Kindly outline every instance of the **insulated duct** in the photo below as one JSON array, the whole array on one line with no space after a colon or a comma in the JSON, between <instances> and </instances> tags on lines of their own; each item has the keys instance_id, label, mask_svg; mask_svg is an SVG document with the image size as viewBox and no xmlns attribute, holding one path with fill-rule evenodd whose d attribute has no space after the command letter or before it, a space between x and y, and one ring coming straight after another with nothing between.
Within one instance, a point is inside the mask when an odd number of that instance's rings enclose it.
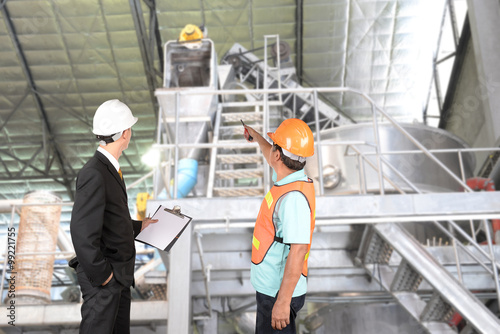
<instances>
[{"instance_id":1,"label":"insulated duct","mask_svg":"<svg viewBox=\"0 0 500 334\"><path fill-rule=\"evenodd\" d=\"M18 255L16 263L18 276L16 282L16 303L29 304L41 304L50 303L51 298L50 293L53 273L53 269L61 212L61 205L46 205L49 204L60 204L62 199L51 192L37 191L28 193L24 197L24 204L39 204L41 205L23 206L21 213L16 251Z\"/></svg>"}]
</instances>

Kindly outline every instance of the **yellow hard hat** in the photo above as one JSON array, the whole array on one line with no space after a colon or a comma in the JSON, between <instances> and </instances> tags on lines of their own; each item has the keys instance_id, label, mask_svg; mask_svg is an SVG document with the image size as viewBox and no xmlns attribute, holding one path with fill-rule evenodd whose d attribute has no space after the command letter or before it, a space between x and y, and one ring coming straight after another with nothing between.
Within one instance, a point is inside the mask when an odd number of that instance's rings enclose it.
<instances>
[{"instance_id":1,"label":"yellow hard hat","mask_svg":"<svg viewBox=\"0 0 500 334\"><path fill-rule=\"evenodd\" d=\"M199 40L203 38L203 34L201 30L198 26L191 24L187 24L182 30L179 36L179 42L184 42L188 41Z\"/></svg>"},{"instance_id":2,"label":"yellow hard hat","mask_svg":"<svg viewBox=\"0 0 500 334\"><path fill-rule=\"evenodd\" d=\"M275 143L287 151L301 157L308 157L314 155L314 138L311 130L305 122L299 119L293 118L284 120L274 133L269 132L268 135L273 141Z\"/></svg>"}]
</instances>

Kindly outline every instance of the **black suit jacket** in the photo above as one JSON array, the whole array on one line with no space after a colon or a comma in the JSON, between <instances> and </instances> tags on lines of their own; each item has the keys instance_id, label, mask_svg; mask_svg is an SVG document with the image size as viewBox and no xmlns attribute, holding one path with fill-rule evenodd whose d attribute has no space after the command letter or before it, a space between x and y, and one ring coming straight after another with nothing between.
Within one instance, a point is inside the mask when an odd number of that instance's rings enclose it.
<instances>
[{"instance_id":1,"label":"black suit jacket","mask_svg":"<svg viewBox=\"0 0 500 334\"><path fill-rule=\"evenodd\" d=\"M84 166L78 174L76 182L76 191L70 226L71 236L79 263L93 286L98 286L105 282L113 271L116 280L127 287L134 284L135 248L134 241L135 237L140 231L142 222L131 219L128 207L128 200L125 186L118 173L110 161L101 153L97 151L94 156Z\"/></svg>"}]
</instances>

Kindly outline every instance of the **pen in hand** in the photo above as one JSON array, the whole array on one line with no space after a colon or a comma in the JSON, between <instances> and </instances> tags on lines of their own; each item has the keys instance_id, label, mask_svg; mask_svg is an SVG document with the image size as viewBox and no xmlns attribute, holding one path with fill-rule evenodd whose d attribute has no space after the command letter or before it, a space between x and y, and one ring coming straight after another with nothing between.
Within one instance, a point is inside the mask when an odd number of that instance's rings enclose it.
<instances>
[{"instance_id":1,"label":"pen in hand","mask_svg":"<svg viewBox=\"0 0 500 334\"><path fill-rule=\"evenodd\" d=\"M150 214L148 214L148 216L144 218L144 220L142 222L141 231L148 227L151 223L155 223L159 220L157 219L151 219Z\"/></svg>"},{"instance_id":2,"label":"pen in hand","mask_svg":"<svg viewBox=\"0 0 500 334\"><path fill-rule=\"evenodd\" d=\"M252 141L253 139L253 138L249 133L247 129L245 128L244 135L244 137L245 137L247 141ZM244 127L245 127L245 125L243 121L240 118L240 121Z\"/></svg>"}]
</instances>

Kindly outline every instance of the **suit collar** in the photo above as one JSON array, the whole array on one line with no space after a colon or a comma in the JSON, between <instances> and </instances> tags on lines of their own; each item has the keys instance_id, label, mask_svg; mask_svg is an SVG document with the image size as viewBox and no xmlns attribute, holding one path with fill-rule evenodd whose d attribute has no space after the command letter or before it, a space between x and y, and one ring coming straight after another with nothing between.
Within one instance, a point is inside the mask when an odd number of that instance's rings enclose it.
<instances>
[{"instance_id":1,"label":"suit collar","mask_svg":"<svg viewBox=\"0 0 500 334\"><path fill-rule=\"evenodd\" d=\"M103 154L109 161L117 171L120 169L120 165L117 159L109 152L102 147L100 145L97 149L97 151Z\"/></svg>"},{"instance_id":2,"label":"suit collar","mask_svg":"<svg viewBox=\"0 0 500 334\"><path fill-rule=\"evenodd\" d=\"M98 151L97 150L94 156L104 164L105 164L108 170L113 176L115 179L120 185L125 193L126 195L126 188L124 182L119 175L117 171L113 165L105 155Z\"/></svg>"}]
</instances>

